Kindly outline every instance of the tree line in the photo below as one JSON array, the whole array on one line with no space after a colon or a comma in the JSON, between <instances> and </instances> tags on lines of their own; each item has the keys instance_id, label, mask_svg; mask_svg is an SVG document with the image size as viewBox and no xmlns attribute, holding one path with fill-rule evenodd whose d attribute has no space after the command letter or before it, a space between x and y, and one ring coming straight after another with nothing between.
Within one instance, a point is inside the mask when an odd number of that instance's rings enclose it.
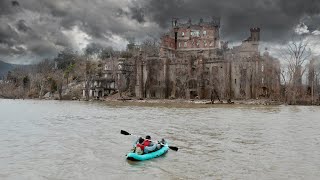
<instances>
[{"instance_id":1,"label":"tree line","mask_svg":"<svg viewBox=\"0 0 320 180\"><path fill-rule=\"evenodd\" d=\"M20 66L8 73L5 80L0 83L0 97L5 98L43 98L46 94L55 95L54 99L69 99L73 97L82 98L82 90L85 89L85 98L89 99L88 91L90 84L94 77L101 77L103 69L103 62L115 58L129 58L133 57L135 51L143 50L147 54L151 56L159 54L159 42L148 39L137 48L133 41L128 43L126 51L116 51L109 47L106 48L94 43L89 45L82 54L68 49L62 51L55 57L51 59L46 59L38 64L28 66L24 68ZM281 66L279 74L281 78L281 92L279 100L288 104L319 104L320 100L320 58L313 55L310 48L310 42L300 39L290 41L285 47L280 50L280 56Z\"/></svg>"},{"instance_id":2,"label":"tree line","mask_svg":"<svg viewBox=\"0 0 320 180\"><path fill-rule=\"evenodd\" d=\"M142 42L140 46L136 46L133 40L128 43L126 50L122 51L117 51L110 47L105 47L99 44L93 43L89 44L82 53L77 52L70 49L66 49L60 52L56 57L49 59L45 59L41 62L37 64L25 66L19 66L19 68L9 71L5 79L0 84L0 97L5 98L43 98L46 94L55 99L70 99L74 97L78 99L82 98L82 90L85 89L85 95L86 99L89 99L88 91L90 84L94 77L101 77L103 69L103 61L106 61L119 58L130 59L136 51L142 50L149 54L155 55L159 53L159 42L151 39L147 39Z\"/></svg>"}]
</instances>

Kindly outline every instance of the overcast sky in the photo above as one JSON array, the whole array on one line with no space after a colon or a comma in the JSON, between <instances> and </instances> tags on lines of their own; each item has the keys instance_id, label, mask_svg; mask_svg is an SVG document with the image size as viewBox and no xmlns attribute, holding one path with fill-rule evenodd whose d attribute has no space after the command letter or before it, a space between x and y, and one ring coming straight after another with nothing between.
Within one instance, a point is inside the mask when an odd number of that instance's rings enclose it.
<instances>
[{"instance_id":1,"label":"overcast sky","mask_svg":"<svg viewBox=\"0 0 320 180\"><path fill-rule=\"evenodd\" d=\"M235 43L248 38L250 27L261 27L262 48L267 47L272 51L276 48L280 47L290 40L293 35L300 35L311 41L311 48L318 56L320 51L319 41L320 31L320 0L196 0L70 0L0 0L0 60L13 63L25 64L38 62L44 58L54 57L61 50L68 48L81 52L89 43L95 43L121 50L125 49L128 39L136 38L137 43L148 37L159 38L161 34L167 31L173 16L184 19L191 18L196 22L201 17L221 17L221 39Z\"/></svg>"}]
</instances>

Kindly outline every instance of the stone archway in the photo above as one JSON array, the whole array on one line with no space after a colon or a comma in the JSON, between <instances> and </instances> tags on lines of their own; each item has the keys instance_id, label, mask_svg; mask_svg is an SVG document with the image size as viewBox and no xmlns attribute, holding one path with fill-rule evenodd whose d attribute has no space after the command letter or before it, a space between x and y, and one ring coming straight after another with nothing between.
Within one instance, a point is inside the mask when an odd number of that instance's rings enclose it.
<instances>
[{"instance_id":1,"label":"stone archway","mask_svg":"<svg viewBox=\"0 0 320 180\"><path fill-rule=\"evenodd\" d=\"M190 99L194 99L199 96L198 92L197 90L198 86L197 82L198 83L196 79L190 79L188 82L188 89L189 93L188 91L189 97Z\"/></svg>"},{"instance_id":2,"label":"stone archway","mask_svg":"<svg viewBox=\"0 0 320 180\"><path fill-rule=\"evenodd\" d=\"M100 89L98 92L98 97L102 97L103 95L102 91Z\"/></svg>"},{"instance_id":3,"label":"stone archway","mask_svg":"<svg viewBox=\"0 0 320 180\"><path fill-rule=\"evenodd\" d=\"M269 89L267 87L263 86L262 89L262 96L265 97L269 97Z\"/></svg>"}]
</instances>

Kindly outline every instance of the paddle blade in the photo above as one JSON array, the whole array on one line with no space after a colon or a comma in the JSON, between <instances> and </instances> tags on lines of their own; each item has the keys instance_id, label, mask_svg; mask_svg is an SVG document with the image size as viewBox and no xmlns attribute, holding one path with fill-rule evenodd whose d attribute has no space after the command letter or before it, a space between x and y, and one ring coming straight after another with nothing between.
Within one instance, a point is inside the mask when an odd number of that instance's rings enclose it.
<instances>
[{"instance_id":1,"label":"paddle blade","mask_svg":"<svg viewBox=\"0 0 320 180\"><path fill-rule=\"evenodd\" d=\"M170 149L176 151L178 151L178 147L173 146L169 146Z\"/></svg>"},{"instance_id":2,"label":"paddle blade","mask_svg":"<svg viewBox=\"0 0 320 180\"><path fill-rule=\"evenodd\" d=\"M121 134L126 135L132 135L126 131L122 130L121 129Z\"/></svg>"}]
</instances>

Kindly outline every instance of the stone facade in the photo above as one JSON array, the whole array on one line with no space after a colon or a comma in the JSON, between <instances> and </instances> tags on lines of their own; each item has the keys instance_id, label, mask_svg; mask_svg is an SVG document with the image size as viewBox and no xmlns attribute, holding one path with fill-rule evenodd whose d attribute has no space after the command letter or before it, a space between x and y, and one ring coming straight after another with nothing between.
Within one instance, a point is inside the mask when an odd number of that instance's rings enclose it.
<instances>
[{"instance_id":1,"label":"stone facade","mask_svg":"<svg viewBox=\"0 0 320 180\"><path fill-rule=\"evenodd\" d=\"M196 98L201 99L247 99L264 97L269 98L277 98L280 94L280 64L278 60L270 56L267 51L261 56L259 50L260 32L260 28L251 28L249 37L239 46L229 49L227 43L220 41L220 21L213 19L207 22L201 19L196 23L192 23L191 20L185 22L181 22L177 19L172 19L172 28L161 39L159 56L149 56L142 50L132 58L119 60L118 75L117 84L120 91L126 91L139 98L181 98L192 99Z\"/></svg>"},{"instance_id":2,"label":"stone facade","mask_svg":"<svg viewBox=\"0 0 320 180\"><path fill-rule=\"evenodd\" d=\"M186 23L180 23L177 19L173 19L172 24L172 29L161 38L160 52L159 57L148 57L141 52L137 66L137 72L136 77L138 80L136 84L136 96L143 98L184 98L191 99L195 98L204 99L209 99L213 96L224 99L246 99L264 97L268 97L277 98L280 94L280 65L278 60L272 57L266 52L261 56L259 51L260 31L259 27L250 29L250 37L243 41L241 45L230 49L227 47L226 43L221 42L219 32L220 26L219 21L213 20L205 23L202 19L194 25L190 20Z\"/></svg>"}]
</instances>

